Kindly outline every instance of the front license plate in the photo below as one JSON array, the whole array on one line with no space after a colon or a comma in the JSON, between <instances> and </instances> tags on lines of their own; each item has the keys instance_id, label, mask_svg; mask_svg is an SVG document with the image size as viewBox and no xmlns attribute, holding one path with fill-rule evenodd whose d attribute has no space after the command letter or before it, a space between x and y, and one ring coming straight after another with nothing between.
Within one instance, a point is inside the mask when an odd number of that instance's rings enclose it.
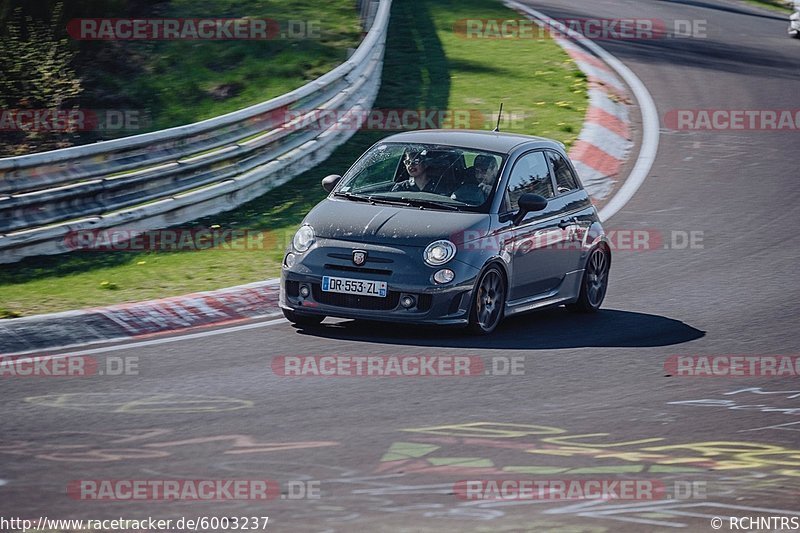
<instances>
[{"instance_id":1,"label":"front license plate","mask_svg":"<svg viewBox=\"0 0 800 533\"><path fill-rule=\"evenodd\" d=\"M381 282L324 276L322 280L322 291L368 296L383 297L387 297L387 282Z\"/></svg>"}]
</instances>

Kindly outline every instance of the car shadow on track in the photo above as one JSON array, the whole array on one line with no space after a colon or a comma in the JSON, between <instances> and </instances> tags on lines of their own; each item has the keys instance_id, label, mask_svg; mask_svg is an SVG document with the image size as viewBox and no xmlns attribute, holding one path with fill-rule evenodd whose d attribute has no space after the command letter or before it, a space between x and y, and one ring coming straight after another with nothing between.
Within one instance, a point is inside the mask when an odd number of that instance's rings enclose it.
<instances>
[{"instance_id":1,"label":"car shadow on track","mask_svg":"<svg viewBox=\"0 0 800 533\"><path fill-rule=\"evenodd\" d=\"M390 344L481 349L508 349L523 350L598 347L652 347L673 345L692 341L703 337L706 333L680 321L656 315L616 310L603 310L593 315L580 315L572 314L561 308L513 317L504 321L493 335L487 337L471 336L464 330L453 328L436 328L363 321L352 321L326 322L319 326L307 327L296 326L299 334L332 339Z\"/></svg>"}]
</instances>

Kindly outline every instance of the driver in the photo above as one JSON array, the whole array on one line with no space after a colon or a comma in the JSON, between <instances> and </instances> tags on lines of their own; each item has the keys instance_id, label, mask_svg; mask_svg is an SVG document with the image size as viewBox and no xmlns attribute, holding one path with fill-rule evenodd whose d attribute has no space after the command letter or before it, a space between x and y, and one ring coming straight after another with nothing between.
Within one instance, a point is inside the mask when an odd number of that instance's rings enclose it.
<instances>
[{"instance_id":1,"label":"driver","mask_svg":"<svg viewBox=\"0 0 800 533\"><path fill-rule=\"evenodd\" d=\"M406 152L403 162L409 175L409 179L395 184L392 189L392 192L426 192L435 193L436 181L429 177L428 173L427 156L427 149L420 151L412 151Z\"/></svg>"}]
</instances>

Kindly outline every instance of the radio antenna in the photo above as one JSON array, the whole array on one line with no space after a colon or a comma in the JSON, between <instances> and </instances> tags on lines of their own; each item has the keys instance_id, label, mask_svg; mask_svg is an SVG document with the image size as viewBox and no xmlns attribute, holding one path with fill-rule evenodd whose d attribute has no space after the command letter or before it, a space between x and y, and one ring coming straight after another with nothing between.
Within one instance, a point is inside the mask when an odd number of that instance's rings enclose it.
<instances>
[{"instance_id":1,"label":"radio antenna","mask_svg":"<svg viewBox=\"0 0 800 533\"><path fill-rule=\"evenodd\" d=\"M503 107L503 102L501 102L496 127L493 131L494 132L500 132L500 125L502 117Z\"/></svg>"}]
</instances>

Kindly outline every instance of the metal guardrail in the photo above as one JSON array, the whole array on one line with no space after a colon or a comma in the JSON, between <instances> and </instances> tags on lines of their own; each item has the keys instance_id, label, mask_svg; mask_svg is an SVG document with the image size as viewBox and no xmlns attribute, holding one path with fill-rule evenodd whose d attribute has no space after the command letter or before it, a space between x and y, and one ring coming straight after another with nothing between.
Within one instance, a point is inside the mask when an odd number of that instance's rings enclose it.
<instances>
[{"instance_id":1,"label":"metal guardrail","mask_svg":"<svg viewBox=\"0 0 800 533\"><path fill-rule=\"evenodd\" d=\"M368 33L351 57L332 71L293 91L239 111L184 126L99 143L22 156L0 159L0 263L11 263L29 256L55 254L69 251L65 237L71 232L135 224L137 232L174 225L233 208L281 184L317 164L356 132L352 124L370 110L379 87L391 0L361 1L360 8ZM287 110L295 119L286 122ZM328 125L330 116L340 117Z\"/></svg>"}]
</instances>

